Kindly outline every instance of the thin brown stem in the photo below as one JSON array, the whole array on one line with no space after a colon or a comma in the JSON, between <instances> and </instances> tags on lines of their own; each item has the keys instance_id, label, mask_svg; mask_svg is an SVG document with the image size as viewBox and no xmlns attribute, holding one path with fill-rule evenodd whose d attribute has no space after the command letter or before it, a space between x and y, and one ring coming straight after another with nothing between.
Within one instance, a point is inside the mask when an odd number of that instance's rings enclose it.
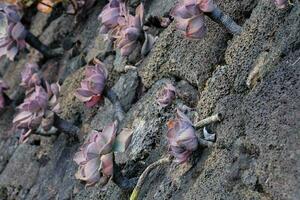
<instances>
[{"instance_id":1,"label":"thin brown stem","mask_svg":"<svg viewBox=\"0 0 300 200\"><path fill-rule=\"evenodd\" d=\"M54 114L54 122L53 126L57 128L59 132L62 132L69 135L74 137L78 137L79 133L80 133L80 129L76 126L74 125L70 122L63 119L56 114Z\"/></svg>"}]
</instances>

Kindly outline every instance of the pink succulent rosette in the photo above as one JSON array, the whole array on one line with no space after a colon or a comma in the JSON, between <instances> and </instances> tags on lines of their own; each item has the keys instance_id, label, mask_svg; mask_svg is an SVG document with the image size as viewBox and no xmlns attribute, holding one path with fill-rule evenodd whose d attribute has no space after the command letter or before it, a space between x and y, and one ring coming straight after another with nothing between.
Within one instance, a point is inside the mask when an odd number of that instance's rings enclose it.
<instances>
[{"instance_id":1,"label":"pink succulent rosette","mask_svg":"<svg viewBox=\"0 0 300 200\"><path fill-rule=\"evenodd\" d=\"M102 25L100 29L100 34L106 34L110 31L111 31L119 25L119 19L122 17L120 5L121 0L110 0L108 4L104 7L102 11L98 17L98 19L102 24Z\"/></svg>"},{"instance_id":2,"label":"pink succulent rosette","mask_svg":"<svg viewBox=\"0 0 300 200\"><path fill-rule=\"evenodd\" d=\"M26 62L25 67L21 74L21 83L20 85L27 89L33 88L37 85L40 85L41 83L41 78L39 74L39 68L37 64L35 63L27 63Z\"/></svg>"},{"instance_id":3,"label":"pink succulent rosette","mask_svg":"<svg viewBox=\"0 0 300 200\"><path fill-rule=\"evenodd\" d=\"M176 96L176 91L175 87L171 84L167 83L165 87L160 90L157 95L157 99L156 99L158 103L161 107L166 107L170 105L175 98Z\"/></svg>"},{"instance_id":4,"label":"pink succulent rosette","mask_svg":"<svg viewBox=\"0 0 300 200\"><path fill-rule=\"evenodd\" d=\"M90 135L87 141L83 145L80 149L80 151L76 153L74 157L74 161L79 165L79 169L75 176L78 179L86 182L86 186L92 186L98 183L102 186L106 185L109 180L113 175L113 152L124 152L128 146L131 140L132 131L128 129L124 129L121 133L117 135L117 126L116 122L114 122L105 127L102 132L100 132L93 130Z\"/></svg>"},{"instance_id":5,"label":"pink succulent rosette","mask_svg":"<svg viewBox=\"0 0 300 200\"><path fill-rule=\"evenodd\" d=\"M108 76L108 73L103 63L99 61L95 61L95 65L94 66L90 65L86 67L85 74L85 78L81 83L81 88L77 89L75 93L75 95L80 101L84 102L87 107L92 107L94 106L103 100L103 96L102 94L104 90L106 81Z\"/></svg>"},{"instance_id":6,"label":"pink succulent rosette","mask_svg":"<svg viewBox=\"0 0 300 200\"><path fill-rule=\"evenodd\" d=\"M8 85L1 79L0 80L0 110L4 108L6 105L6 101L4 92L9 89Z\"/></svg>"},{"instance_id":7,"label":"pink succulent rosette","mask_svg":"<svg viewBox=\"0 0 300 200\"><path fill-rule=\"evenodd\" d=\"M21 133L20 142L22 143L26 141L33 130L37 130L39 128L47 132L53 126L54 118L54 113L59 113L59 104L58 100L60 89L59 83L51 84L46 83L46 91L43 87L36 85L34 91L29 94L25 99L23 103L18 107L18 114L14 117L13 122L16 128L21 129Z\"/></svg>"},{"instance_id":8,"label":"pink succulent rosette","mask_svg":"<svg viewBox=\"0 0 300 200\"><path fill-rule=\"evenodd\" d=\"M135 17L129 13L128 9L125 4L121 4L121 11L124 15L124 18L120 18L119 21L119 30L115 36L116 40L116 45L120 50L121 56L127 56L131 54L136 47L137 46L139 37L143 34L143 29L142 31L144 20L144 8L143 4L140 4L136 9Z\"/></svg>"},{"instance_id":9,"label":"pink succulent rosette","mask_svg":"<svg viewBox=\"0 0 300 200\"><path fill-rule=\"evenodd\" d=\"M25 99L23 103L18 107L19 111L19 112L15 117L13 121L17 128L25 128L32 129L36 128L40 124L45 111L47 108L48 99L48 95L46 91L40 86L35 86L35 91L26 98Z\"/></svg>"},{"instance_id":10,"label":"pink succulent rosette","mask_svg":"<svg viewBox=\"0 0 300 200\"><path fill-rule=\"evenodd\" d=\"M155 40L151 34L147 34L143 29L144 21L144 7L142 3L136 8L135 15L131 15L129 12L128 7L126 2L121 0L110 0L108 4L104 8L98 18L101 21L102 25L100 30L100 34L107 34L107 36L112 42L113 40L116 48L120 49L121 56L125 57L130 55L135 49L140 41L144 39L143 45L141 50L141 54L145 56L150 51L154 44Z\"/></svg>"},{"instance_id":11,"label":"pink succulent rosette","mask_svg":"<svg viewBox=\"0 0 300 200\"><path fill-rule=\"evenodd\" d=\"M273 1L278 8L281 9L285 8L287 6L288 2L288 0L273 0Z\"/></svg>"},{"instance_id":12,"label":"pink succulent rosette","mask_svg":"<svg viewBox=\"0 0 300 200\"><path fill-rule=\"evenodd\" d=\"M173 16L174 17L176 21L176 25L177 29L181 31L187 38L196 39L200 39L204 37L206 33L207 29L205 24L204 13L205 12L210 12L214 10L215 6L215 5L212 0L181 0L183 1L179 2L171 12L171 16Z\"/></svg>"},{"instance_id":13,"label":"pink succulent rosette","mask_svg":"<svg viewBox=\"0 0 300 200\"><path fill-rule=\"evenodd\" d=\"M175 120L170 120L168 123L168 127L167 138L169 143L170 151L171 155L172 155L176 158L175 162L181 163L186 162L194 150L195 151L198 147L198 140L197 138L195 129L193 127L192 123L184 113L183 113L179 110L177 110L177 115Z\"/></svg>"},{"instance_id":14,"label":"pink succulent rosette","mask_svg":"<svg viewBox=\"0 0 300 200\"><path fill-rule=\"evenodd\" d=\"M1 58L4 54L5 55L12 61L17 54L19 50L25 48L26 44L25 39L27 32L25 28L20 21L21 20L21 16L19 15L19 11L17 6L13 5L1 4L0 7L0 56Z\"/></svg>"}]
</instances>

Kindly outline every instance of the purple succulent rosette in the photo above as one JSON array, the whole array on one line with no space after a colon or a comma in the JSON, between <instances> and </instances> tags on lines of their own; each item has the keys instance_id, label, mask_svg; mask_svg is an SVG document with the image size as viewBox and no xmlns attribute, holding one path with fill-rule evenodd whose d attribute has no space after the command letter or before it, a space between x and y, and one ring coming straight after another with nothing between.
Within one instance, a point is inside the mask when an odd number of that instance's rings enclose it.
<instances>
[{"instance_id":1,"label":"purple succulent rosette","mask_svg":"<svg viewBox=\"0 0 300 200\"><path fill-rule=\"evenodd\" d=\"M132 132L130 129L124 129L121 133L117 135L117 124L118 123L114 122L105 127L102 132L100 132L93 130L90 135L86 142L82 146L79 152L76 153L74 157L74 161L79 165L79 169L75 176L78 179L86 182L86 186L92 186L98 183L104 187L113 175L113 152L124 152L128 146L131 140Z\"/></svg>"},{"instance_id":2,"label":"purple succulent rosette","mask_svg":"<svg viewBox=\"0 0 300 200\"><path fill-rule=\"evenodd\" d=\"M35 63L27 63L26 62L25 67L21 74L21 81L20 85L27 89L33 88L37 85L40 85L41 83L41 77L39 73L39 66Z\"/></svg>"},{"instance_id":3,"label":"purple succulent rosette","mask_svg":"<svg viewBox=\"0 0 300 200\"><path fill-rule=\"evenodd\" d=\"M85 75L85 79L81 82L81 87L76 90L75 95L80 101L84 102L87 107L92 107L94 106L103 100L103 96L102 94L104 90L106 81L108 76L108 73L103 63L98 60L94 60L95 65L90 65L86 67Z\"/></svg>"},{"instance_id":4,"label":"purple succulent rosette","mask_svg":"<svg viewBox=\"0 0 300 200\"><path fill-rule=\"evenodd\" d=\"M192 124L192 123L186 115L179 110L177 110L177 115L175 120L170 120L168 123L168 128L167 137L169 144L170 150L170 154L174 156L176 162L181 163L186 162L194 150L195 151L198 147L198 139L196 135L196 132Z\"/></svg>"},{"instance_id":5,"label":"purple succulent rosette","mask_svg":"<svg viewBox=\"0 0 300 200\"><path fill-rule=\"evenodd\" d=\"M27 32L25 28L20 21L21 17L19 13L18 7L14 5L9 5L1 3L0 8L0 56L1 58L4 54L5 55L12 61L19 51L21 49L25 48L26 46L25 38L27 34Z\"/></svg>"},{"instance_id":6,"label":"purple succulent rosette","mask_svg":"<svg viewBox=\"0 0 300 200\"><path fill-rule=\"evenodd\" d=\"M21 129L21 133L20 142L22 143L27 141L28 137L33 130L41 129L46 132L52 128L54 121L54 113L59 113L59 104L58 99L60 90L60 86L57 83L49 85L50 84L46 83L46 90L41 86L36 85L34 91L29 94L25 99L23 103L18 107L18 114L14 117L13 122L17 129Z\"/></svg>"},{"instance_id":7,"label":"purple succulent rosette","mask_svg":"<svg viewBox=\"0 0 300 200\"><path fill-rule=\"evenodd\" d=\"M150 34L145 33L143 29L144 21L144 7L142 3L136 8L135 15L130 15L127 5L125 1L115 0L111 0L104 8L100 14L98 18L101 21L102 25L100 29L100 34L106 34L110 40L114 41L115 45L120 51L121 56L125 57L130 55L135 49L140 41L144 40L141 52L145 56L151 49L155 41L154 37Z\"/></svg>"},{"instance_id":8,"label":"purple succulent rosette","mask_svg":"<svg viewBox=\"0 0 300 200\"><path fill-rule=\"evenodd\" d=\"M135 17L129 13L128 9L125 4L121 4L122 13L124 14L124 18L119 19L119 30L115 36L116 40L116 45L120 50L121 56L127 56L131 54L136 47L139 39L143 33L144 13L144 8L143 4L140 4L136 9Z\"/></svg>"},{"instance_id":9,"label":"purple succulent rosette","mask_svg":"<svg viewBox=\"0 0 300 200\"><path fill-rule=\"evenodd\" d=\"M278 8L281 9L285 8L287 6L288 2L288 0L273 0L273 1Z\"/></svg>"},{"instance_id":10,"label":"purple succulent rosette","mask_svg":"<svg viewBox=\"0 0 300 200\"><path fill-rule=\"evenodd\" d=\"M8 85L1 79L0 80L0 110L4 108L6 105L6 101L4 92L9 89Z\"/></svg>"},{"instance_id":11,"label":"purple succulent rosette","mask_svg":"<svg viewBox=\"0 0 300 200\"><path fill-rule=\"evenodd\" d=\"M181 31L187 38L196 39L200 39L204 37L206 33L207 29L205 23L204 13L207 12L211 12L214 10L215 6L213 0L183 0L177 4L171 12L171 16L175 17L176 25L177 29Z\"/></svg>"},{"instance_id":12,"label":"purple succulent rosette","mask_svg":"<svg viewBox=\"0 0 300 200\"><path fill-rule=\"evenodd\" d=\"M160 90L157 95L157 99L156 99L158 103L161 107L165 107L169 106L176 97L176 91L175 87L171 84L167 83L165 87Z\"/></svg>"},{"instance_id":13,"label":"purple succulent rosette","mask_svg":"<svg viewBox=\"0 0 300 200\"><path fill-rule=\"evenodd\" d=\"M101 28L100 29L100 34L106 34L109 32L114 30L119 24L119 21L121 17L122 19L121 9L121 5L120 7L121 1L119 0L110 0L108 4L104 7L102 11L98 17L98 19L102 24Z\"/></svg>"}]
</instances>

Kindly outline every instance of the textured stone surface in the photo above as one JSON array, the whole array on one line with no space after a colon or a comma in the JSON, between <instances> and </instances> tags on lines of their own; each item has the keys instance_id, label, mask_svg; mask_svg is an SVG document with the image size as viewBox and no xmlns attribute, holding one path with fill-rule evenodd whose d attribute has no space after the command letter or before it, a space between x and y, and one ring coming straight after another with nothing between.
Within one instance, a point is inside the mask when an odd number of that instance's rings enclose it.
<instances>
[{"instance_id":1,"label":"textured stone surface","mask_svg":"<svg viewBox=\"0 0 300 200\"><path fill-rule=\"evenodd\" d=\"M224 62L224 53L227 47L227 43L230 39L230 36L224 28L208 19L206 19L208 30L206 37L200 40L190 40L186 39L179 33L175 31L174 23L165 30L159 37L147 61L143 65L140 74L145 85L147 88L157 80L163 77L174 76L186 80L193 85L197 86L201 89L203 88L206 81L211 75L217 64ZM237 4L236 2L230 1L219 3L221 8L228 14L235 17L238 13L246 11L250 5L250 1L243 1ZM242 22L244 16L240 16Z\"/></svg>"},{"instance_id":2,"label":"textured stone surface","mask_svg":"<svg viewBox=\"0 0 300 200\"><path fill-rule=\"evenodd\" d=\"M111 55L105 59L109 73L108 87L114 88L127 112L122 127L133 128L132 141L127 151L116 155L116 159L127 177L138 177L150 163L168 155L166 136L166 122L173 117L175 108L185 105L197 112L196 119L200 120L214 113L221 112L224 118L222 122L210 125L209 129L217 135L217 142L210 148L197 150L187 164L179 165L175 163L160 167L151 172L142 189L139 199L147 200L160 199L184 199L188 200L205 199L224 199L229 200L246 199L265 200L272 199L279 200L283 199L294 200L300 199L300 164L299 139L300 103L300 58L300 10L299 3L279 11L271 1L241 0L216 1L222 10L231 15L244 27L241 36L232 36L221 26L207 19L208 31L206 38L199 41L191 41L184 39L174 28L174 23L161 32L153 50L135 70L125 71L125 62L116 55ZM86 20L73 24L74 20L73 16L59 16L45 27L45 17L36 16L32 29L38 32L45 29L41 37L43 41L57 45L67 42L68 50L63 57L55 60L60 67L60 77L63 82L60 100L62 111L60 116L73 122L81 128L80 142L75 141L63 134L51 137L31 136L27 144L19 145L11 123L15 111L11 106L0 112L0 199L10 200L55 199L100 200L124 200L129 198L130 192L123 192L111 180L105 191L97 185L86 189L74 176L78 166L71 160L90 129L100 130L113 120L113 105L108 101L92 109L88 109L72 95L84 77L83 61L87 62L94 57L102 54L106 44L98 34L99 24L97 17L104 3L99 1L88 13ZM11 87L8 94L18 93L17 86L20 81L20 72L28 56L23 51L13 63L1 58L0 73ZM156 102L156 93L168 82L172 82L177 89L177 98L170 107L161 109ZM173 0L159 1L146 1L146 15L163 14L171 9L177 1ZM50 65L53 61L40 61L43 66ZM131 5L136 5L138 1L131 1ZM188 112L193 117L195 112ZM50 73L48 68L44 73Z\"/></svg>"},{"instance_id":3,"label":"textured stone surface","mask_svg":"<svg viewBox=\"0 0 300 200\"><path fill-rule=\"evenodd\" d=\"M125 112L128 111L136 97L136 93L139 83L138 75L136 71L132 71L132 70L121 76L120 77L119 79L112 89L114 90L120 99L120 102Z\"/></svg>"}]
</instances>

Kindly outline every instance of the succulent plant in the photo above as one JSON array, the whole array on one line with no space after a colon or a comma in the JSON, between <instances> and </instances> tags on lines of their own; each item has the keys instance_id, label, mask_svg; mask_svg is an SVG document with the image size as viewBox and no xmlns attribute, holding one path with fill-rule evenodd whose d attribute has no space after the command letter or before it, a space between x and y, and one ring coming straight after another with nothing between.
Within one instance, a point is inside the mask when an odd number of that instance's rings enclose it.
<instances>
[{"instance_id":1,"label":"succulent plant","mask_svg":"<svg viewBox=\"0 0 300 200\"><path fill-rule=\"evenodd\" d=\"M35 36L22 25L20 11L16 5L9 5L4 3L0 3L0 57L6 55L12 61L19 51L20 50L26 47L26 43L30 45L44 55L45 57L50 58L60 55L63 53L61 48L51 50L46 46Z\"/></svg>"},{"instance_id":2,"label":"succulent plant","mask_svg":"<svg viewBox=\"0 0 300 200\"><path fill-rule=\"evenodd\" d=\"M7 102L7 97L5 93L4 92L9 89L8 85L1 79L0 80L0 110L4 108L6 106Z\"/></svg>"},{"instance_id":3,"label":"succulent plant","mask_svg":"<svg viewBox=\"0 0 300 200\"><path fill-rule=\"evenodd\" d=\"M27 32L25 28L20 21L21 20L21 16L20 16L18 7L14 5L8 5L1 3L0 6L0 57L4 55L8 55L6 56L12 61L17 54L19 50L25 48L26 44L25 39Z\"/></svg>"},{"instance_id":4,"label":"succulent plant","mask_svg":"<svg viewBox=\"0 0 300 200\"><path fill-rule=\"evenodd\" d=\"M24 129L20 138L20 142L25 142L31 132L30 130L35 130L40 129L46 132L50 130L53 125L54 121L54 114L59 112L59 106L58 99L60 88L58 84L50 84L46 83L47 89L45 90L42 86L36 85L34 91L27 96L22 104L18 108L19 111L13 120L14 125L19 129Z\"/></svg>"},{"instance_id":5,"label":"succulent plant","mask_svg":"<svg viewBox=\"0 0 300 200\"><path fill-rule=\"evenodd\" d=\"M100 30L100 34L108 34L108 38L113 41L114 41L116 48L120 49L121 56L125 57L130 55L134 51L140 41L143 43L141 51L141 55L146 55L151 49L155 41L153 36L147 33L143 30L144 20L144 7L142 3L137 7L135 12L135 16L131 15L128 8L126 2L118 0L110 0L110 2L106 5L102 11L99 16L102 26Z\"/></svg>"},{"instance_id":6,"label":"succulent plant","mask_svg":"<svg viewBox=\"0 0 300 200\"><path fill-rule=\"evenodd\" d=\"M175 17L177 29L181 31L187 38L196 39L200 39L204 37L206 33L207 29L205 23L204 15L206 15L216 22L224 25L231 33L235 34L239 34L241 31L241 27L234 22L229 16L224 14L216 5L213 0L182 0L175 6L171 12L171 16Z\"/></svg>"},{"instance_id":7,"label":"succulent plant","mask_svg":"<svg viewBox=\"0 0 300 200\"><path fill-rule=\"evenodd\" d=\"M204 11L200 9L203 7L205 11L212 11L213 7L214 7L212 3L212 5L203 6L203 3L199 4L199 1L193 0L183 0L183 1L177 4L172 11L171 14L174 17L176 21L176 25L177 29L181 31L185 36L189 38L198 39L203 38L207 30L204 22L205 21L204 16ZM202 5L201 7L199 6Z\"/></svg>"},{"instance_id":8,"label":"succulent plant","mask_svg":"<svg viewBox=\"0 0 300 200\"><path fill-rule=\"evenodd\" d=\"M109 180L113 175L114 169L113 152L124 152L128 146L131 139L132 131L128 129L124 129L122 132L117 135L117 124L118 123L114 122L105 127L101 133L95 130L92 131L87 141L83 145L80 149L80 151L75 154L74 161L79 165L79 169L76 175L77 179L85 181L87 186L91 186L98 183L102 186L106 185Z\"/></svg>"},{"instance_id":9,"label":"succulent plant","mask_svg":"<svg viewBox=\"0 0 300 200\"><path fill-rule=\"evenodd\" d=\"M85 78L81 83L81 88L77 89L75 93L75 95L80 101L84 102L87 107L92 107L94 106L103 100L103 94L102 94L104 90L106 81L108 74L107 70L102 62L98 60L94 60L94 65L91 64L86 67L85 74Z\"/></svg>"},{"instance_id":10,"label":"succulent plant","mask_svg":"<svg viewBox=\"0 0 300 200\"><path fill-rule=\"evenodd\" d=\"M198 147L198 140L196 134L196 132L192 124L192 123L186 115L179 110L177 110L176 120L170 120L168 123L168 127L167 138L169 143L170 149L170 153L176 158L175 161L181 163L186 162L194 150L195 151Z\"/></svg>"},{"instance_id":11,"label":"succulent plant","mask_svg":"<svg viewBox=\"0 0 300 200\"><path fill-rule=\"evenodd\" d=\"M119 19L119 26L120 28L117 34L115 35L116 39L116 45L120 50L121 55L123 56L127 56L132 53L132 52L136 47L138 43L139 38L143 35L143 31L142 29L143 25L144 9L143 4L141 4L136 8L136 12L135 16L131 15L128 10L128 9L125 4L121 4L122 13L124 14L124 18Z\"/></svg>"},{"instance_id":12,"label":"succulent plant","mask_svg":"<svg viewBox=\"0 0 300 200\"><path fill-rule=\"evenodd\" d=\"M288 3L288 0L273 0L276 6L280 9L282 9L286 7Z\"/></svg>"},{"instance_id":13,"label":"succulent plant","mask_svg":"<svg viewBox=\"0 0 300 200\"><path fill-rule=\"evenodd\" d=\"M158 92L157 97L157 101L160 106L163 107L169 106L176 97L175 94L176 96L176 90L174 86L172 84L168 83L163 89Z\"/></svg>"},{"instance_id":14,"label":"succulent plant","mask_svg":"<svg viewBox=\"0 0 300 200\"><path fill-rule=\"evenodd\" d=\"M37 85L40 85L41 83L41 77L39 73L39 66L35 63L27 63L26 62L25 67L21 74L21 83L20 85L27 89L33 88Z\"/></svg>"},{"instance_id":15,"label":"succulent plant","mask_svg":"<svg viewBox=\"0 0 300 200\"><path fill-rule=\"evenodd\" d=\"M98 17L98 19L102 24L101 28L100 29L100 34L106 34L116 28L119 24L119 19L123 17L121 13L120 0L110 0L108 4L104 7L102 11Z\"/></svg>"}]
</instances>

